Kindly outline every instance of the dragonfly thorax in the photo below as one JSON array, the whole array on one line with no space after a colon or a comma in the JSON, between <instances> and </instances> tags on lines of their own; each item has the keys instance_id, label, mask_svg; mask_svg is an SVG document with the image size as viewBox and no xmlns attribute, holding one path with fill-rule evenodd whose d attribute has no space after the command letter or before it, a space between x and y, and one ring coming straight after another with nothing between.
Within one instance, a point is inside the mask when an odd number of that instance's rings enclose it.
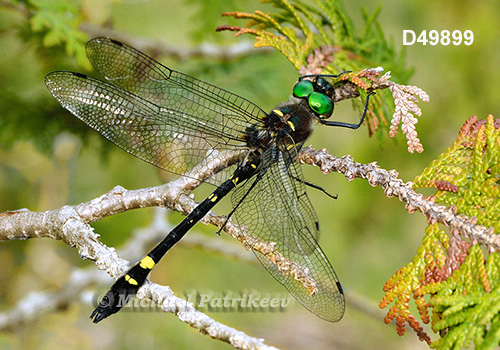
<instances>
[{"instance_id":1,"label":"dragonfly thorax","mask_svg":"<svg viewBox=\"0 0 500 350\"><path fill-rule=\"evenodd\" d=\"M264 124L255 124L247 127L245 137L248 147L254 149L265 149L272 143L276 144L283 142L287 144L293 143L299 144L306 140L312 132L312 126L315 116L307 105L303 100L292 97L289 101L279 105L263 118Z\"/></svg>"},{"instance_id":2,"label":"dragonfly thorax","mask_svg":"<svg viewBox=\"0 0 500 350\"><path fill-rule=\"evenodd\" d=\"M273 125L278 135L277 137L282 139L288 136L292 138L295 144L301 143L309 137L313 130L313 121L316 117L307 104L306 101L292 97L289 101L279 105L277 109L273 110L273 114L278 115L279 119L278 121L273 118ZM284 122L286 125L282 126ZM283 115L279 115L280 112Z\"/></svg>"}]
</instances>

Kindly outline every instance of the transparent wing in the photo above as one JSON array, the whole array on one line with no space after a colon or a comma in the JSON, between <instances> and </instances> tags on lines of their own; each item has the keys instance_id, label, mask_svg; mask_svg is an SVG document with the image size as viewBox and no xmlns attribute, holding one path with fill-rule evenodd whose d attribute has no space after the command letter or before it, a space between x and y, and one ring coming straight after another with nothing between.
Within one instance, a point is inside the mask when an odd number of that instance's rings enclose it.
<instances>
[{"instance_id":1,"label":"transparent wing","mask_svg":"<svg viewBox=\"0 0 500 350\"><path fill-rule=\"evenodd\" d=\"M312 296L305 285L290 275L284 274L279 270L276 264L270 261L268 257L255 250L256 257L274 278L284 285L289 292L305 307L318 316L329 321L338 321L344 314L344 296L338 279L329 261L318 244L319 230L317 217L306 193L304 184L296 179L303 179L298 161L289 161L295 158L293 154L280 152L276 147L266 151L264 160L271 165L258 176L254 176L236 190L232 197L233 205L237 206L234 215L237 223L247 228L248 234L266 242L274 242L278 252L304 269L307 275L316 284L316 291ZM295 151L294 147L290 150Z\"/></svg>"},{"instance_id":2,"label":"transparent wing","mask_svg":"<svg viewBox=\"0 0 500 350\"><path fill-rule=\"evenodd\" d=\"M237 95L182 73L170 69L139 51L127 45L108 38L96 38L89 41L86 46L87 55L94 67L108 81L147 100L167 109L181 111L194 115L204 120L219 120L218 124L236 123L243 127L261 121L260 117L264 116L265 112L251 102Z\"/></svg>"},{"instance_id":3,"label":"transparent wing","mask_svg":"<svg viewBox=\"0 0 500 350\"><path fill-rule=\"evenodd\" d=\"M204 118L200 115L190 113L193 109L186 108L182 111L163 108L132 93L108 83L77 73L61 71L51 73L46 77L45 82L50 92L65 108L118 146L135 156L154 165L177 174L182 174L215 151L242 146L244 126L233 124L229 118L222 125L220 120Z\"/></svg>"}]
</instances>

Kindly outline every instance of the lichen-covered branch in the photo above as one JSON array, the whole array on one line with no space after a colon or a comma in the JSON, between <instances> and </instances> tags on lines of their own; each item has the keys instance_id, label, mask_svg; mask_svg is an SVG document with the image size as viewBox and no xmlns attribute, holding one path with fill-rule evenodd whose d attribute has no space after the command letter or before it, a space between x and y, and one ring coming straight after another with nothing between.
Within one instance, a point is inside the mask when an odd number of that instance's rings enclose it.
<instances>
[{"instance_id":1,"label":"lichen-covered branch","mask_svg":"<svg viewBox=\"0 0 500 350\"><path fill-rule=\"evenodd\" d=\"M468 217L454 213L451 209L433 202L413 190L411 182L405 183L397 177L398 173L394 170L389 171L381 168L374 163L366 164L357 163L348 156L338 158L331 155L324 150L318 151L308 147L303 149L299 156L301 161L305 163L311 164L319 166L324 173L328 173L332 171L342 173L350 181L356 178L362 178L367 180L373 186L381 186L388 197L396 196L402 201L406 203L406 208L408 212L420 211L428 217L436 221L458 230L472 241L476 241L480 243L491 250L500 251L500 236L495 234L492 229L479 225L472 224Z\"/></svg>"},{"instance_id":2,"label":"lichen-covered branch","mask_svg":"<svg viewBox=\"0 0 500 350\"><path fill-rule=\"evenodd\" d=\"M103 274L99 274L94 268L75 269L70 276L68 284L55 293L43 292L31 292L8 311L0 313L0 330L13 330L45 314L59 310L72 302L79 300L77 296L82 294L89 287L106 281ZM221 323L194 308L191 304L173 294L170 288L152 283L148 281L140 290L137 297L141 299L148 298L159 305L163 311L173 313L182 321L213 338L226 342L239 349L277 349L271 346L266 345L262 339L251 337L242 332ZM137 232L121 250L119 255L131 259L136 259L137 249L148 245L169 231L171 227L162 218L164 213L160 213L152 223L150 228ZM103 245L102 250L98 253L106 256L105 261L112 265L112 269L124 272L129 268L129 262L118 257L112 248L108 248ZM86 239L82 245L89 244L88 252L97 248ZM97 236L93 231L81 232L82 239L89 234ZM45 237L65 240L56 234L50 234ZM47 215L58 217L58 209L47 213ZM77 232L68 231L69 236L77 236ZM64 207L59 210L63 213L68 211L68 207ZM32 222L36 221L36 213L32 213L34 217ZM31 213L26 210L21 210L23 214ZM38 217L43 221L44 214ZM37 232L40 237L44 236L41 232ZM0 227L4 227L2 223L0 217ZM66 217L62 213L59 217Z\"/></svg>"},{"instance_id":3,"label":"lichen-covered branch","mask_svg":"<svg viewBox=\"0 0 500 350\"><path fill-rule=\"evenodd\" d=\"M192 304L180 298L175 297L169 287L161 286L147 281L137 294L138 299L144 297L150 299L162 308L166 312L174 313L180 320L190 325L191 327L199 329L202 334L206 334L213 338L227 342L237 349L276 349L275 347L269 346L264 344L263 339L254 338L249 336L242 332L214 320L205 314L195 309Z\"/></svg>"}]
</instances>

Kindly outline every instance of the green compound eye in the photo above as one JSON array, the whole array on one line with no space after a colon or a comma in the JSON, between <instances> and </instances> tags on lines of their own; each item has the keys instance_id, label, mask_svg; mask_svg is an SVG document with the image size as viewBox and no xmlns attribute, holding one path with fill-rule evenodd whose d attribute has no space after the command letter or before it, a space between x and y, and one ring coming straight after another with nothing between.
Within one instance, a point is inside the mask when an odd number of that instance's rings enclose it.
<instances>
[{"instance_id":1,"label":"green compound eye","mask_svg":"<svg viewBox=\"0 0 500 350\"><path fill-rule=\"evenodd\" d=\"M333 103L331 99L327 96L321 93L317 92L313 92L309 97L308 102L311 109L316 113L320 115L329 114L333 111Z\"/></svg>"},{"instance_id":2,"label":"green compound eye","mask_svg":"<svg viewBox=\"0 0 500 350\"><path fill-rule=\"evenodd\" d=\"M301 98L306 97L312 94L314 91L313 85L311 81L307 80L302 80L295 84L294 88L293 89L293 95L296 97Z\"/></svg>"}]
</instances>

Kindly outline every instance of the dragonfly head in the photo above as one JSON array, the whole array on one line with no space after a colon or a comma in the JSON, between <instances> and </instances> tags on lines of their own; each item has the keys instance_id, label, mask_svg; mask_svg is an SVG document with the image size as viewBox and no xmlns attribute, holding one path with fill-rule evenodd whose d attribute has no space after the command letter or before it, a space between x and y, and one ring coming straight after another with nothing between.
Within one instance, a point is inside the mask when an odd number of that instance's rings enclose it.
<instances>
[{"instance_id":1,"label":"dragonfly head","mask_svg":"<svg viewBox=\"0 0 500 350\"><path fill-rule=\"evenodd\" d=\"M321 74L311 75L305 75L299 78L299 81L294 85L293 92L294 97L306 100L309 107L320 120L327 119L332 115L334 109L335 91L334 86L325 78L336 78L343 74L347 73L349 72L343 72L336 75L325 75Z\"/></svg>"},{"instance_id":2,"label":"dragonfly head","mask_svg":"<svg viewBox=\"0 0 500 350\"><path fill-rule=\"evenodd\" d=\"M293 88L293 93L294 97L306 100L309 107L319 119L327 119L332 115L334 108L334 88L326 79L319 75L315 76L306 76L309 77L313 77L313 80L305 80L305 76L300 78Z\"/></svg>"}]
</instances>

